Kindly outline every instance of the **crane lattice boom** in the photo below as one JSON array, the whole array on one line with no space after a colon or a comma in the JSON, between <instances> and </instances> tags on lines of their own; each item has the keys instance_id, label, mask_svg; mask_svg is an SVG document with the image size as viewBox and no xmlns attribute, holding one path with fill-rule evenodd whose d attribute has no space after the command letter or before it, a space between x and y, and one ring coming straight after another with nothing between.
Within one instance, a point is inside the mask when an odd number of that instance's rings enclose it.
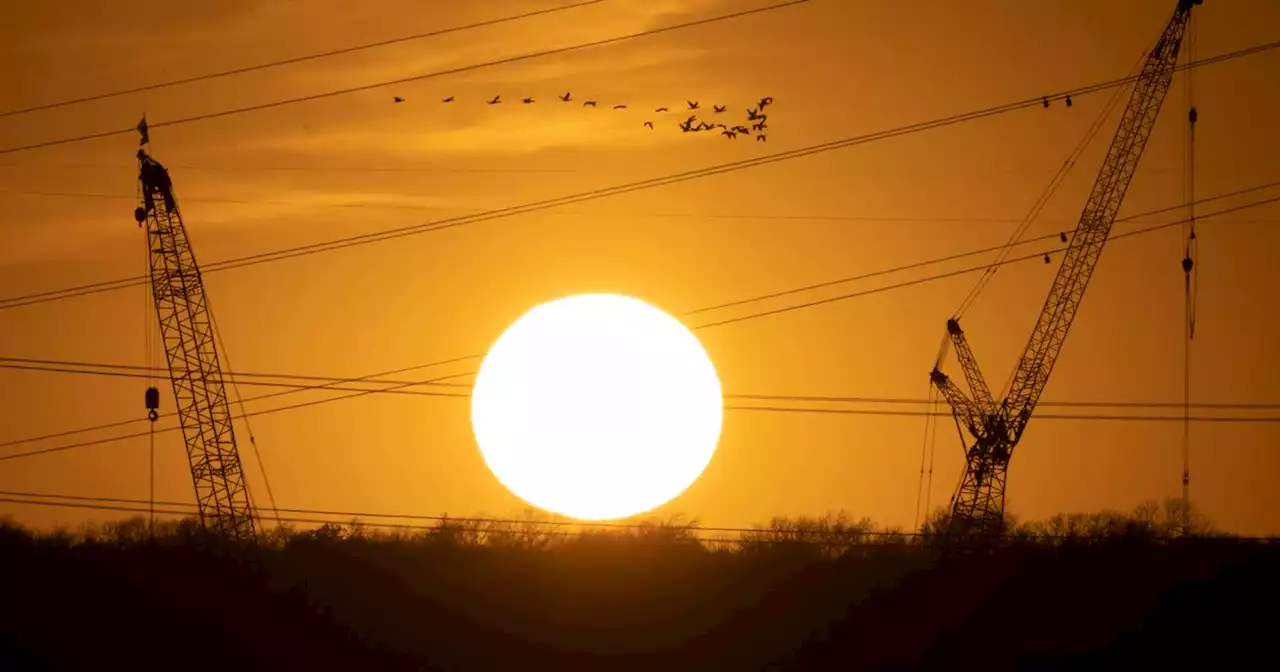
<instances>
[{"instance_id":1,"label":"crane lattice boom","mask_svg":"<svg viewBox=\"0 0 1280 672\"><path fill-rule=\"evenodd\" d=\"M206 529L224 538L252 540L255 536L255 524L232 426L232 421L201 276L183 224L167 170L144 151L139 149L140 180L143 203L134 214L140 226L145 223L149 248L150 278L180 424L183 432L201 521Z\"/></svg>"},{"instance_id":2,"label":"crane lattice boom","mask_svg":"<svg viewBox=\"0 0 1280 672\"><path fill-rule=\"evenodd\" d=\"M966 472L952 502L951 533L993 534L1001 531L1007 466L1013 449L1019 442L1050 376L1148 140L1173 77L1177 59L1193 6L1201 4L1201 0L1179 0L1175 11L1144 64L1042 310L1024 352L1015 369L1009 394L996 406L957 320L948 321L948 332L974 398L970 399L951 379L935 367L930 379L950 404L958 425L968 430L974 441L966 454Z\"/></svg>"}]
</instances>

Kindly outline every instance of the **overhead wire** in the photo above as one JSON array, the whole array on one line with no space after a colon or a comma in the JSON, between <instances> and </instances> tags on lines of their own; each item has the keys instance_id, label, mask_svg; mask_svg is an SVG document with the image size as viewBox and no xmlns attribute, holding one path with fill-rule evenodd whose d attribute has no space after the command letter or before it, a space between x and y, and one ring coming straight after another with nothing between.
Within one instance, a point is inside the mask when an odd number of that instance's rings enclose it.
<instances>
[{"instance_id":1,"label":"overhead wire","mask_svg":"<svg viewBox=\"0 0 1280 672\"><path fill-rule=\"evenodd\" d=\"M694 329L701 329L725 325L747 320L774 315L905 287L918 285L927 282L982 270L986 266L980 266L947 273L942 273L885 286L761 312L753 314L701 325ZM270 413L280 410L289 410L363 395L388 391L387 389L357 390L351 394L277 409L270 409ZM1202 216L1205 219L1280 201L1280 196L1256 202L1224 209ZM1113 234L1111 238L1121 238L1148 233L1180 224L1179 220L1119 234ZM429 364L430 366L481 358L480 353ZM1016 263L1038 258L1040 253L1019 257L1006 259L1004 263ZM407 381L390 389L396 389L427 384L434 381ZM294 393L291 389L281 392L256 398L262 398ZM332 387L334 383L326 383L309 389L317 389ZM447 393L425 393L431 396L454 396ZM125 435L111 440L122 440L135 437L137 435ZM16 455L39 454L57 451L37 451ZM410 366L401 370L413 370L426 367L420 366ZM64 447L57 450L81 447L82 443ZM5 364L6 368L19 368L23 365ZM454 378L473 374L463 373L445 378ZM365 378L370 378L389 374L374 374ZM95 441L82 445L96 445ZM261 410L253 415L262 414ZM1041 415L1045 419L1051 416Z\"/></svg>"},{"instance_id":2,"label":"overhead wire","mask_svg":"<svg viewBox=\"0 0 1280 672\"><path fill-rule=\"evenodd\" d=\"M291 105L457 74L549 56L564 54L693 27L702 26L804 4L811 0L787 0L774 4L597 40L554 48L416 75L246 106L165 121L149 122L149 128L153 130ZM135 129L131 127L8 147L0 149L1 155L134 133Z\"/></svg>"},{"instance_id":3,"label":"overhead wire","mask_svg":"<svg viewBox=\"0 0 1280 672\"><path fill-rule=\"evenodd\" d=\"M244 385L288 388L297 392L316 391L368 391L431 397L469 398L470 393L406 390L395 386L446 386L470 391L472 384L439 382L440 378L424 381L364 378L360 383L393 386L384 388L340 387L342 383L352 380L325 376L234 372L234 376ZM20 358L0 357L0 369L8 369L133 378L142 378L150 375L144 367L133 365L101 364ZM755 401L781 401L815 403L913 405L931 405L933 397L923 398L860 396L736 393L723 393L722 398ZM1134 401L1066 400L1042 402L1038 405L1048 407L1093 408L1182 409L1184 402ZM1280 402L1261 403L1194 402L1191 407L1201 409L1252 410L1280 410ZM243 380L255 377L328 381L325 386L307 385L279 380ZM88 428L84 432L116 427L137 421L126 421ZM54 438L65 436L65 431L39 438ZM449 377L475 376L475 372L464 372ZM66 364L81 368L65 368L48 364ZM264 397L248 397L247 402ZM0 447L13 445L5 441ZM129 369L122 372L110 369Z\"/></svg>"},{"instance_id":4,"label":"overhead wire","mask_svg":"<svg viewBox=\"0 0 1280 672\"><path fill-rule=\"evenodd\" d=\"M599 3L604 0L585 0L571 4L536 10L468 24L347 47L225 70L108 92L10 110L0 112L0 118L8 117L155 90L253 72L381 47L511 22L543 15L552 14Z\"/></svg>"},{"instance_id":5,"label":"overhead wire","mask_svg":"<svg viewBox=\"0 0 1280 672\"><path fill-rule=\"evenodd\" d=\"M982 271L987 265L982 265L928 276L874 288L815 300L706 323L699 325L694 329L704 329L722 326L805 309L897 289L913 286ZM1216 211L1199 217L1203 220L1251 208L1280 202L1280 196ZM1178 225L1182 221L1175 221L1111 235L1111 239L1120 239L1154 232ZM1005 264L1032 260L1042 257L1042 253L1007 258ZM1063 246L1049 250L1050 253L1064 251Z\"/></svg>"},{"instance_id":6,"label":"overhead wire","mask_svg":"<svg viewBox=\"0 0 1280 672\"><path fill-rule=\"evenodd\" d=\"M859 281L939 264L1000 250L1005 246L991 246L917 262L911 263L829 281L822 282L718 304L688 311L686 316L754 303L825 288ZM1201 199L1201 203L1222 200L1269 189L1280 187L1280 180ZM1117 219L1117 223L1132 221L1164 213L1183 209L1186 205L1174 205L1127 216ZM1065 230L1024 240L1019 244L1029 244L1049 240L1064 234ZM4 308L3 302L0 302L0 309Z\"/></svg>"},{"instance_id":7,"label":"overhead wire","mask_svg":"<svg viewBox=\"0 0 1280 672\"><path fill-rule=\"evenodd\" d=\"M756 167L988 117L1040 104L1040 97L909 125L762 156L571 195L426 223L395 228L245 256L204 265L201 272L210 273L354 246L436 231L608 197ZM138 276L0 299L0 309L14 308L121 289L144 280ZM1196 67L1249 55L1280 46L1278 42L1220 55L1184 67ZM1127 80L1114 80L1071 91L1070 95L1081 95L1122 85Z\"/></svg>"},{"instance_id":8,"label":"overhead wire","mask_svg":"<svg viewBox=\"0 0 1280 672\"><path fill-rule=\"evenodd\" d=\"M1097 135L1105 122L1109 118L1123 98L1126 87L1116 87L1097 116L1063 162L1048 184L996 255L994 262L998 262L1010 254L1056 193ZM953 319L960 319L975 302L1000 267L999 263L993 263L979 278L953 315ZM1129 70L1131 75L1139 69L1143 59L1140 57L1134 67ZM1066 234L1062 234L1065 243Z\"/></svg>"},{"instance_id":9,"label":"overhead wire","mask_svg":"<svg viewBox=\"0 0 1280 672\"><path fill-rule=\"evenodd\" d=\"M586 521L554 519L476 517L284 508L282 512L316 516L329 516L329 519L280 518L280 522L299 522L315 524L346 524L354 526L423 529L428 530L445 529L453 525L499 525L520 526L526 529L494 527L476 528L475 532L495 535L536 533L551 536L581 537L590 533L586 530L620 530L649 531L662 529L681 530L695 534L702 532L722 533L798 535L790 539L761 539L757 537L730 539L693 537L703 541L806 543L838 545L842 543L828 540L842 538L919 538L927 535L921 532L903 532L891 530L844 529L804 531L755 527L706 526L695 523L678 525L650 522ZM146 510L117 505L146 503L136 499L5 491L0 491L0 502L133 512ZM179 507L162 512L166 515L190 516L196 504L181 502L163 502L165 506ZM419 521L437 523L432 525L369 522L370 519ZM1275 542L1271 537L1236 537L1231 540L1241 542L1262 541ZM564 533L550 532L544 528L581 528L575 531ZM1061 535L1039 535L1045 539L1076 539L1080 538ZM334 520L337 516L346 520Z\"/></svg>"},{"instance_id":10,"label":"overhead wire","mask_svg":"<svg viewBox=\"0 0 1280 672\"><path fill-rule=\"evenodd\" d=\"M737 411L859 416L936 417L950 417L950 413L938 411L915 411L891 409L868 409L738 405L725 403L724 410ZM1182 422L1183 418L1170 415L1145 415L1071 414L1040 414L1036 417L1041 420L1119 422ZM96 446L147 436L147 431L15 453L0 455L0 461L4 461L61 452L74 449ZM232 419L248 416L253 417L294 410L378 393L382 390L371 389L338 396L245 413ZM1216 423L1269 424L1280 423L1280 416L1237 416L1202 415L1189 417L1189 422L1206 423ZM175 431L181 428L170 426L155 433Z\"/></svg>"}]
</instances>

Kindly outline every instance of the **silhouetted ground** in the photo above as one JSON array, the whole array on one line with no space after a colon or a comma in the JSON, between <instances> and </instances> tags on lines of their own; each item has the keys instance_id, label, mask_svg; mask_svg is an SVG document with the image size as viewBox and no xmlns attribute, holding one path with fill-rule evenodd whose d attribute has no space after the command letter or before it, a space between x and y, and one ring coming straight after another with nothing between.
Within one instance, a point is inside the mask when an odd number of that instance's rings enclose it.
<instances>
[{"instance_id":1,"label":"silhouetted ground","mask_svg":"<svg viewBox=\"0 0 1280 672\"><path fill-rule=\"evenodd\" d=\"M630 532L555 537L542 527L492 529L454 526L389 535L340 525L274 535L249 564L202 547L191 522L167 524L150 541L140 520L92 533L36 535L13 526L0 527L0 669L313 669L708 670L918 668L981 669L1042 669L1205 664L1220 669L1273 659L1279 544L1219 537L1170 537L1161 527L1113 517L1088 539L1027 531L995 548L944 553L927 539L864 535L866 522L779 521L742 543L701 543L688 528L659 526Z\"/></svg>"}]
</instances>

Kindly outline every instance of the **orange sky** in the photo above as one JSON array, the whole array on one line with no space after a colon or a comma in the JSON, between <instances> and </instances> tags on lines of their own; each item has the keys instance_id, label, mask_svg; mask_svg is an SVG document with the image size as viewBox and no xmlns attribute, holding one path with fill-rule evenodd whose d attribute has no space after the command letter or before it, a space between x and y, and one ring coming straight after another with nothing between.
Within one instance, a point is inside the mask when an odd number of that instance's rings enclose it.
<instances>
[{"instance_id":1,"label":"orange sky","mask_svg":"<svg viewBox=\"0 0 1280 672\"><path fill-rule=\"evenodd\" d=\"M577 193L900 126L1123 76L1168 20L1174 1L902 2L815 0L805 5L589 50L153 131L151 152L169 167L201 263ZM205 276L233 369L351 377L483 351L518 315L537 303L575 292L612 291L638 296L677 315L701 307L1002 243L1101 109L1105 94L1062 104L597 201ZM547 1L168 3L146 0L124 10L116 3L7 3L0 11L0 111L359 44L551 6ZM251 424L280 506L355 511L509 515L523 508L488 472L472 439L466 400L377 395L256 418ZM840 510L908 527L915 512L923 418L727 412L719 451L700 481L657 513L682 513L713 526ZM133 125L143 111L155 122L451 68L767 4L716 0L608 0L592 7L253 73L0 119L0 148ZM947 318L977 278L964 276L698 332L728 392L921 398ZM0 299L144 273L143 237L133 222L136 138L115 137L0 156ZM1174 228L1113 242L1104 254L1044 400L1181 400L1182 232ZM1200 229L1200 319L1193 348L1192 395L1199 402L1280 402L1277 302L1280 209L1272 205L1205 222ZM1024 518L1133 505L1179 494L1181 423L1064 422L1034 419L1011 464L1008 508ZM1269 52L1198 71L1197 193L1206 196L1280 179L1279 55ZM1280 424L1200 424L1193 428L1192 498L1221 527L1247 534L1280 532ZM0 356L133 364L144 362L144 288L0 311ZM0 442L142 416L143 380L0 370ZM146 498L147 444L137 440L0 463L0 490ZM998 388L1021 351L1057 266L1029 263L1003 268L963 322L988 378ZM1179 74L1122 209L1122 215L1181 203L1185 90ZM1209 56L1276 39L1280 7L1266 0L1211 1L1196 10L1197 56ZM678 133L685 99L743 108L766 94L775 98L768 144ZM1032 237L1074 225L1116 122L1112 119L1028 233ZM181 439L172 432L157 437L157 499L194 501ZM931 500L945 504L960 472L959 441L946 420L939 436ZM925 275L923 271L689 318L690 325ZM0 512L32 524L74 523L116 514L1 504ZM262 491L243 425L236 428L255 493ZM597 111L554 102L564 90L601 102ZM250 411L324 396L314 392L250 405ZM54 445L56 441L1 449L0 454Z\"/></svg>"}]
</instances>

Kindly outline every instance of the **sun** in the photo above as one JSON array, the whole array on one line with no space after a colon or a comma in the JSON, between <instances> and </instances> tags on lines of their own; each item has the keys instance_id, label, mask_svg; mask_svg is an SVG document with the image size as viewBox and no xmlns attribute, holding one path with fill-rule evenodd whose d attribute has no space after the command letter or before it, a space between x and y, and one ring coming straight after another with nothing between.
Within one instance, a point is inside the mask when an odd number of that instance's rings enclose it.
<instances>
[{"instance_id":1,"label":"sun","mask_svg":"<svg viewBox=\"0 0 1280 672\"><path fill-rule=\"evenodd\" d=\"M478 373L472 397L472 424L479 448L489 469L512 493L538 508L579 519L594 520L622 518L650 510L679 495L698 478L714 454L721 430L723 409L720 383L711 360L696 337L680 321L641 300L617 294L583 294L555 300L533 308L510 325L489 350Z\"/></svg>"}]
</instances>

